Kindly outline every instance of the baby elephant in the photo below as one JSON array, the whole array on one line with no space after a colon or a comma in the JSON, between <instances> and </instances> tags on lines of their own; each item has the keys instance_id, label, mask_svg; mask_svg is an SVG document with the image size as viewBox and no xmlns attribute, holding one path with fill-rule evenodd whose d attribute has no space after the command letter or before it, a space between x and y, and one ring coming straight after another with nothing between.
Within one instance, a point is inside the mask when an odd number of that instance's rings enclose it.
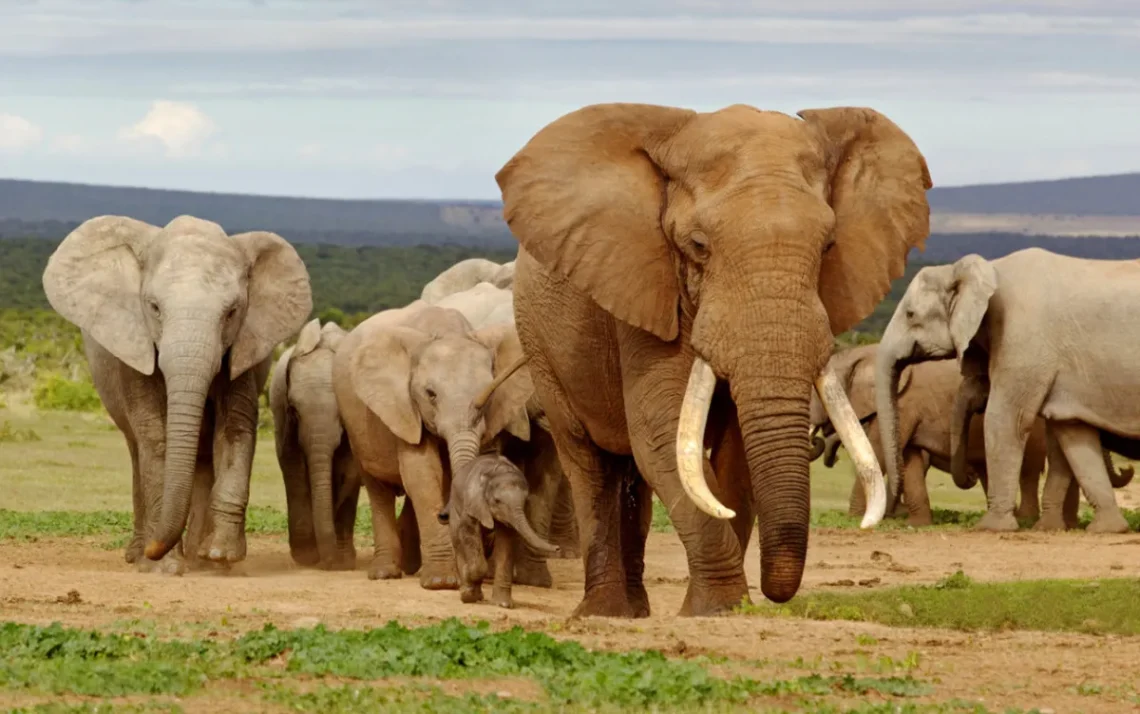
<instances>
[{"instance_id":1,"label":"baby elephant","mask_svg":"<svg viewBox=\"0 0 1140 714\"><path fill-rule=\"evenodd\" d=\"M519 534L530 546L541 554L553 556L560 553L560 548L545 541L536 534L523 512L529 486L521 470L505 457L497 454L484 454L473 459L453 477L449 501L437 516L441 524L448 524L459 571L461 600L466 603L483 601L482 582L488 574L487 554L491 553L494 580L493 601L503 608L512 608L511 590L513 566L512 555L515 533Z\"/></svg>"}]
</instances>

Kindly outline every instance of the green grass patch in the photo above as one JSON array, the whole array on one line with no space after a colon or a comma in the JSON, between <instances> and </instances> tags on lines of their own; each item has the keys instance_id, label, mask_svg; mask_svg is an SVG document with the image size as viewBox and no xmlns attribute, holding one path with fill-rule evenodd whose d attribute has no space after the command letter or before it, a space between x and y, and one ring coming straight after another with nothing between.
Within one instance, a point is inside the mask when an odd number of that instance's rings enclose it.
<instances>
[{"instance_id":1,"label":"green grass patch","mask_svg":"<svg viewBox=\"0 0 1140 714\"><path fill-rule=\"evenodd\" d=\"M1022 630L1059 631L1129 635L1140 634L1140 579L1115 578L1096 580L1041 580L983 583L975 582L960 571L930 586L905 586L858 593L816 593L799 596L782 606L763 602L739 608L744 613L771 616L790 616L821 620L843 620L876 622L891 626L933 627L972 631Z\"/></svg>"},{"instance_id":2,"label":"green grass patch","mask_svg":"<svg viewBox=\"0 0 1140 714\"><path fill-rule=\"evenodd\" d=\"M140 632L109 633L63 627L5 623L0 626L0 690L45 694L115 698L131 696L188 696L235 681L260 681L267 698L299 711L441 711L532 710L536 703L481 695L451 696L424 685L422 680L529 679L541 687L543 704L569 710L638 709L666 710L744 705L760 697L805 698L865 696L874 693L886 698L908 698L930 694L931 685L911 677L805 676L790 680L761 681L744 677L721 678L709 672L706 659L670 660L658 651L592 651L573 641L558 641L545 634L516 628L494 633L486 622L470 626L453 619L431 626L410 629L392 621L378 629L330 631L322 627L282 631L269 625L235 639L165 640ZM343 685L343 680L365 681L409 679L412 685L396 689ZM294 690L287 683L335 678L336 685Z\"/></svg>"}]
</instances>

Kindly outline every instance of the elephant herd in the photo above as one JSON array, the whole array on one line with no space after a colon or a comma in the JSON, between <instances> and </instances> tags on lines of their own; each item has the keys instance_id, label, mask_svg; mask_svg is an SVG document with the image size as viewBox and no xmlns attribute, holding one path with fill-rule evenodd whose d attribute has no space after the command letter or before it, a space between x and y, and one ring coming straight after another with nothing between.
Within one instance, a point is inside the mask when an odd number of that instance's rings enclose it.
<instances>
[{"instance_id":1,"label":"elephant herd","mask_svg":"<svg viewBox=\"0 0 1140 714\"><path fill-rule=\"evenodd\" d=\"M83 223L59 245L42 278L51 306L81 328L96 387L131 450L135 522L127 561L179 573L191 562L231 563L245 558L245 518L258 408L276 346L297 337L276 363L269 389L278 456L287 492L290 549L296 562L334 569L354 567L353 527L360 488L369 496L374 537L373 580L416 574L425 589L460 589L469 602L486 568L456 564L493 551L497 602L506 567L515 582L550 586L550 556L582 557L586 587L576 615L648 616L644 556L654 494L664 503L685 551L690 576L681 614L704 615L731 609L749 598L742 557L758 524L762 593L786 602L800 587L808 543L810 459L844 444L855 463L862 527L873 527L901 497L917 523L930 516L922 477L928 464L952 468L960 485L982 478L991 503L983 527L1015 527L1013 482L1021 474L1023 509L1033 509L1043 448L1049 463L1041 523L1065 519L1074 476L1097 510L1096 531L1120 527L1100 446L1129 456L1140 421L1124 395L1132 377L1125 340L1131 265L1069 259L1034 250L989 263L974 257L918 273L879 347L832 356L833 339L871 313L928 235L930 174L923 154L904 131L873 108L806 109L794 116L738 104L711 113L643 104L597 104L568 113L539 130L496 174L507 225L520 245L515 262L463 261L428 283L417 302L375 314L349 331L309 319L313 304L306 267L286 240L265 231L228 236L218 224L184 215L163 227L106 215ZM984 408L984 445L959 422ZM499 525L522 538L499 541Z\"/></svg>"}]
</instances>

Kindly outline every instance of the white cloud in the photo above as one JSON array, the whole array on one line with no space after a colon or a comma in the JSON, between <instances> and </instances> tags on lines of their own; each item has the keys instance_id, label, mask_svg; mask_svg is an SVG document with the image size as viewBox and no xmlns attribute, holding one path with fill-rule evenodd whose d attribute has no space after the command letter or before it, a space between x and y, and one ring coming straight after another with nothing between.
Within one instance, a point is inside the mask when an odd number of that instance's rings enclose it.
<instances>
[{"instance_id":1,"label":"white cloud","mask_svg":"<svg viewBox=\"0 0 1140 714\"><path fill-rule=\"evenodd\" d=\"M166 155L172 157L184 157L197 154L208 139L217 132L217 127L213 120L192 104L165 100L154 101L148 113L136 124L122 128L119 133L119 138L130 142L149 143L157 142L165 148Z\"/></svg>"},{"instance_id":2,"label":"white cloud","mask_svg":"<svg viewBox=\"0 0 1140 714\"><path fill-rule=\"evenodd\" d=\"M297 152L299 157L306 159L314 159L320 157L324 152L324 147L319 143L309 143L299 147Z\"/></svg>"},{"instance_id":3,"label":"white cloud","mask_svg":"<svg viewBox=\"0 0 1140 714\"><path fill-rule=\"evenodd\" d=\"M0 114L0 152L19 152L38 144L43 139L43 132L42 128L22 117L10 114Z\"/></svg>"}]
</instances>

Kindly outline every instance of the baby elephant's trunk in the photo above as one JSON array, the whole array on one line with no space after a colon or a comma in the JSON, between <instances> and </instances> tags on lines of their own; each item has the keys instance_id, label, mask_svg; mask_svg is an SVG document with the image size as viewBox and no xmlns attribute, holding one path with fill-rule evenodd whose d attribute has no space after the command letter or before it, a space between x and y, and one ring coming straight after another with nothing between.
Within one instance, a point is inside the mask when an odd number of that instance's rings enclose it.
<instances>
[{"instance_id":1,"label":"baby elephant's trunk","mask_svg":"<svg viewBox=\"0 0 1140 714\"><path fill-rule=\"evenodd\" d=\"M516 507L509 510L506 524L515 529L527 544L535 550L544 555L553 556L560 554L561 550L559 546L550 543L540 537L532 528L521 507Z\"/></svg>"}]
</instances>

